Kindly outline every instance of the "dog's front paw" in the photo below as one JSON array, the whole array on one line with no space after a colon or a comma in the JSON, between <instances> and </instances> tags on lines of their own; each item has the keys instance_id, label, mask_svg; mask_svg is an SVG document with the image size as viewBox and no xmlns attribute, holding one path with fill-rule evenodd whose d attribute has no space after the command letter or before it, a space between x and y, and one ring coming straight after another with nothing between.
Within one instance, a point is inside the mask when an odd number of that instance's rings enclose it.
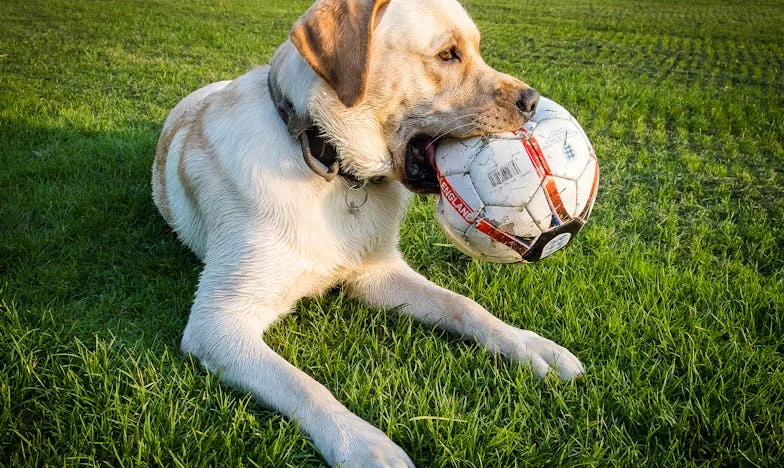
<instances>
[{"instance_id":1,"label":"dog's front paw","mask_svg":"<svg viewBox=\"0 0 784 468\"><path fill-rule=\"evenodd\" d=\"M571 379L581 376L584 371L584 367L577 357L565 348L533 332L526 330L515 329L516 344L514 351L517 359L531 366L538 377L543 378L552 367L562 379Z\"/></svg>"},{"instance_id":2,"label":"dog's front paw","mask_svg":"<svg viewBox=\"0 0 784 468\"><path fill-rule=\"evenodd\" d=\"M411 468L415 466L404 450L394 443L381 431L360 418L356 417L345 427L339 438L338 446L333 455L332 460L327 460L334 466L339 466L345 468L362 467L385 468Z\"/></svg>"},{"instance_id":3,"label":"dog's front paw","mask_svg":"<svg viewBox=\"0 0 784 468\"><path fill-rule=\"evenodd\" d=\"M362 467L377 468L413 468L414 464L403 450L389 440L387 444L377 444L359 445L353 448L352 453L346 454L346 459L337 465L344 468Z\"/></svg>"}]
</instances>

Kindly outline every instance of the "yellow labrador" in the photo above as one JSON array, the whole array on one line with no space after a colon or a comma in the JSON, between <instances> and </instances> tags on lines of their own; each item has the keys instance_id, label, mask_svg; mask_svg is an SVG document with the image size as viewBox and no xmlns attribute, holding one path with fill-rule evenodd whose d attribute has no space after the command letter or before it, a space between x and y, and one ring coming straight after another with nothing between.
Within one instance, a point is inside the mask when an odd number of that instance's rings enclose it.
<instances>
[{"instance_id":1,"label":"yellow labrador","mask_svg":"<svg viewBox=\"0 0 784 468\"><path fill-rule=\"evenodd\" d=\"M391 308L479 342L491 351L528 364L541 376L553 367L562 378L573 378L584 371L579 360L566 349L534 333L505 324L475 302L430 282L406 265L398 249L398 231L411 192L437 193L438 186L432 166L437 139L519 129L533 113L539 96L524 83L487 65L479 54L480 33L456 0L318 0L294 25L288 40L277 49L269 67L256 69L232 81L216 82L187 96L167 117L159 143L152 178L154 201L168 224L205 263L181 346L229 384L253 393L262 403L297 421L332 466L412 466L407 454L380 431L345 408L326 388L276 354L263 341L264 331L304 297L318 294L340 282L357 298L374 307Z\"/></svg>"}]
</instances>

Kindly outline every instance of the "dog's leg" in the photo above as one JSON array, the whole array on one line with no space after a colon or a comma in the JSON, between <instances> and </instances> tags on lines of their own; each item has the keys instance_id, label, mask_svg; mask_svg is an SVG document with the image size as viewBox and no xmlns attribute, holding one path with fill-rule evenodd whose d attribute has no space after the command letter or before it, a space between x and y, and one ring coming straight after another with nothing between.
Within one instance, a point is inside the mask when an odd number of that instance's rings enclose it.
<instances>
[{"instance_id":1,"label":"dog's leg","mask_svg":"<svg viewBox=\"0 0 784 468\"><path fill-rule=\"evenodd\" d=\"M414 466L408 456L381 431L348 410L321 384L289 363L268 347L262 339L263 332L274 320L288 312L288 306L276 307L259 303L258 296L252 297L243 293L257 288L221 277L205 268L182 342L183 351L194 355L223 381L237 388L251 392L261 403L278 411L290 419L297 422L304 433L309 435L328 463L333 466L355 467L401 467Z\"/></svg>"},{"instance_id":2,"label":"dog's leg","mask_svg":"<svg viewBox=\"0 0 784 468\"><path fill-rule=\"evenodd\" d=\"M472 300L434 284L412 269L396 254L386 261L377 261L363 269L350 283L352 294L374 307L395 308L421 321L438 326L456 334L475 339L489 350L529 364L538 376L543 376L553 367L562 378L569 379L582 375L583 367L579 360L565 348L531 331L518 329L503 322Z\"/></svg>"}]
</instances>

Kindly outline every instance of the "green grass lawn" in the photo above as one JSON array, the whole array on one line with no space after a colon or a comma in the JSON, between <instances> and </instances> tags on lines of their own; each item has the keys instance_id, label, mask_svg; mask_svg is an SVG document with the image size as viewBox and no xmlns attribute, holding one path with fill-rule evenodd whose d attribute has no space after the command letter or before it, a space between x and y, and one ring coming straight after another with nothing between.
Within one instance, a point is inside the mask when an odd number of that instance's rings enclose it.
<instances>
[{"instance_id":1,"label":"green grass lawn","mask_svg":"<svg viewBox=\"0 0 784 468\"><path fill-rule=\"evenodd\" d=\"M277 352L326 385L347 407L386 432L422 466L756 466L782 466L784 460L784 8L780 1L532 1L471 0L466 4L483 33L483 50L489 64L519 77L574 112L593 140L603 169L598 201L589 224L569 249L533 266L499 266L471 260L450 247L435 223L432 199L416 199L403 228L401 247L410 263L433 281L474 298L507 322L536 331L570 348L587 366L582 382L539 381L523 366L490 356L478 347L393 314L368 309L338 293L303 302L267 336ZM169 110L187 93L212 81L238 76L255 64L264 64L309 2L284 0L174 1L0 0L0 466L297 466L322 464L319 454L293 423L253 403L252 397L224 387L178 350L201 265L178 241L155 210L150 197L150 168L160 127Z\"/></svg>"}]
</instances>

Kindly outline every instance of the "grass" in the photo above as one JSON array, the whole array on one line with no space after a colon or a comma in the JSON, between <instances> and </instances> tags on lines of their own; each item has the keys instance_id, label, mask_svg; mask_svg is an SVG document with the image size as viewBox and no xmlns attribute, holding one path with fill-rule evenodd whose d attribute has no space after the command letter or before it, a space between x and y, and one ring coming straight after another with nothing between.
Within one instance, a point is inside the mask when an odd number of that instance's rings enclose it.
<instances>
[{"instance_id":1,"label":"grass","mask_svg":"<svg viewBox=\"0 0 784 468\"><path fill-rule=\"evenodd\" d=\"M339 293L305 301L267 336L283 356L328 386L345 405L382 429L422 466L781 466L784 461L784 199L784 11L779 2L616 0L602 2L469 0L467 5L483 32L483 48L489 64L520 77L574 112L594 141L603 171L598 201L589 224L568 250L533 266L501 266L472 261L448 246L434 222L432 200L416 199L403 228L401 247L412 265L437 283L471 296L506 321L541 333L572 349L588 366L582 382L537 381L525 367L492 357L475 346L390 313L369 310ZM193 89L266 62L308 1L249 1L0 1L0 402L0 465L318 466L323 461L294 424L254 403L249 396L226 388L177 351L200 268L198 261L179 244L151 204L150 167L161 123L175 103Z\"/></svg>"}]
</instances>

